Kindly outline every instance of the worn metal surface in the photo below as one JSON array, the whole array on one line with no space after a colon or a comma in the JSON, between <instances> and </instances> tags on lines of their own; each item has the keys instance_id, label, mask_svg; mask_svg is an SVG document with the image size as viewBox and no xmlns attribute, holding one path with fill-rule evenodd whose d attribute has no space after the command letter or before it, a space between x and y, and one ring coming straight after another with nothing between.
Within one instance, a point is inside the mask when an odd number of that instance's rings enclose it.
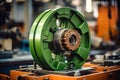
<instances>
[{"instance_id":1,"label":"worn metal surface","mask_svg":"<svg viewBox=\"0 0 120 80\"><path fill-rule=\"evenodd\" d=\"M39 75L32 73L23 71L11 70L10 75L11 80L120 80L120 75L119 77L120 71L120 66L113 66L109 67L103 66L98 65L89 63L85 63L84 66L86 66L93 67L95 71L91 71L93 72L88 74L82 75L78 75L78 76L76 75L72 76L68 76L55 74L53 73L52 75L52 72L47 72L50 74L48 75ZM43 73L45 73L44 70Z\"/></svg>"}]
</instances>

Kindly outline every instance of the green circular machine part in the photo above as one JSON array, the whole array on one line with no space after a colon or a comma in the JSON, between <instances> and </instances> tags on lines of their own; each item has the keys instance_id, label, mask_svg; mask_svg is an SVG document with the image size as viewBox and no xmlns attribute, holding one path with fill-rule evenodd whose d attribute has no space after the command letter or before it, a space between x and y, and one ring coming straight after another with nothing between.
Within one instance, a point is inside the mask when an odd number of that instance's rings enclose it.
<instances>
[{"instance_id":1,"label":"green circular machine part","mask_svg":"<svg viewBox=\"0 0 120 80\"><path fill-rule=\"evenodd\" d=\"M64 70L67 68L72 69L70 68L76 69L80 68L86 60L90 50L90 38L88 26L83 16L77 11L73 9L69 8L60 8L58 9L48 10L44 12L39 15L38 16L33 23L30 33L29 39L30 49L33 57L37 64L39 64L43 69L50 70ZM72 64L72 68L71 66Z\"/></svg>"}]
</instances>

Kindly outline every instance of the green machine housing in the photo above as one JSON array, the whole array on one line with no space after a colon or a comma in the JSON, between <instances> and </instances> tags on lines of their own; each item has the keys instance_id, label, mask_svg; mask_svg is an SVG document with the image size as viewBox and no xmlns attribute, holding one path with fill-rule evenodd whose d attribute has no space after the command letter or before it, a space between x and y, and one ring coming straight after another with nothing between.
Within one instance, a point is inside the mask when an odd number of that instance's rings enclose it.
<instances>
[{"instance_id":1,"label":"green machine housing","mask_svg":"<svg viewBox=\"0 0 120 80\"><path fill-rule=\"evenodd\" d=\"M90 49L90 44L91 44L90 40L89 29L85 19L84 18L79 12L74 9L70 8L61 8L57 9L50 9L43 12L37 16L33 23L30 31L29 40L30 47L31 53L36 63L42 67L43 69L50 70L58 70L75 69L79 69L85 62L88 56Z\"/></svg>"}]
</instances>

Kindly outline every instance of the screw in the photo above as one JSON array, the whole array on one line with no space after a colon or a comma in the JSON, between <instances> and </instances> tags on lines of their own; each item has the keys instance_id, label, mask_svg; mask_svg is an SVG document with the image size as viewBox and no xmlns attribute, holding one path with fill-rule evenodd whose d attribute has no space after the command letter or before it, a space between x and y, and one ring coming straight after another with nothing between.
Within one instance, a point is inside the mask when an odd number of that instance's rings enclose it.
<instances>
[{"instance_id":1,"label":"screw","mask_svg":"<svg viewBox=\"0 0 120 80\"><path fill-rule=\"evenodd\" d=\"M83 78L83 80L87 80L87 78Z\"/></svg>"},{"instance_id":2,"label":"screw","mask_svg":"<svg viewBox=\"0 0 120 80\"><path fill-rule=\"evenodd\" d=\"M21 75L17 77L17 80L22 80L23 78Z\"/></svg>"},{"instance_id":3,"label":"screw","mask_svg":"<svg viewBox=\"0 0 120 80\"><path fill-rule=\"evenodd\" d=\"M37 65L35 61L33 64L34 64L34 69L37 69Z\"/></svg>"},{"instance_id":4,"label":"screw","mask_svg":"<svg viewBox=\"0 0 120 80\"><path fill-rule=\"evenodd\" d=\"M48 78L44 78L44 80L51 80Z\"/></svg>"},{"instance_id":5,"label":"screw","mask_svg":"<svg viewBox=\"0 0 120 80\"><path fill-rule=\"evenodd\" d=\"M109 78L112 78L113 74L114 73L109 73Z\"/></svg>"}]
</instances>

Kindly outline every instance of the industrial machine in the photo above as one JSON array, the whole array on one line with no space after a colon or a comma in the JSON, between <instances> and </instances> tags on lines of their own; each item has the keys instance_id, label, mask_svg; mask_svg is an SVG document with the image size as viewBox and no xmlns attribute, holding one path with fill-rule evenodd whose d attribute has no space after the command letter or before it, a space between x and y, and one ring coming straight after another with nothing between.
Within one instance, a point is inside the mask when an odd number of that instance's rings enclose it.
<instances>
[{"instance_id":1,"label":"industrial machine","mask_svg":"<svg viewBox=\"0 0 120 80\"><path fill-rule=\"evenodd\" d=\"M48 10L39 15L34 22L30 32L30 36L29 40L30 42L30 46L31 52L37 64L38 63L43 69L52 70L64 70L68 68L73 69L77 69L81 67L86 60L89 52L90 50L90 43L89 30L87 26L87 24L85 20L81 14L74 10L69 8L62 8L60 9L52 10Z\"/></svg>"},{"instance_id":2,"label":"industrial machine","mask_svg":"<svg viewBox=\"0 0 120 80\"><path fill-rule=\"evenodd\" d=\"M10 75L10 76L11 77L2 75L4 77L0 79L8 80L10 79L13 80L69 80L67 79L74 80L120 80L120 75L119 77L120 70L120 66L118 65L110 66L110 67L102 65L99 65L88 62L86 64L86 62L90 49L91 42L90 41L89 29L85 20L83 16L77 11L73 9L69 8L60 8L58 9L49 10L45 11L39 15L38 16L33 23L30 33L29 40L31 53L35 61L35 62L34 66L28 66L30 65L25 66L21 66L20 69L15 70L11 70ZM39 68L37 65L37 64L40 66Z\"/></svg>"}]
</instances>

